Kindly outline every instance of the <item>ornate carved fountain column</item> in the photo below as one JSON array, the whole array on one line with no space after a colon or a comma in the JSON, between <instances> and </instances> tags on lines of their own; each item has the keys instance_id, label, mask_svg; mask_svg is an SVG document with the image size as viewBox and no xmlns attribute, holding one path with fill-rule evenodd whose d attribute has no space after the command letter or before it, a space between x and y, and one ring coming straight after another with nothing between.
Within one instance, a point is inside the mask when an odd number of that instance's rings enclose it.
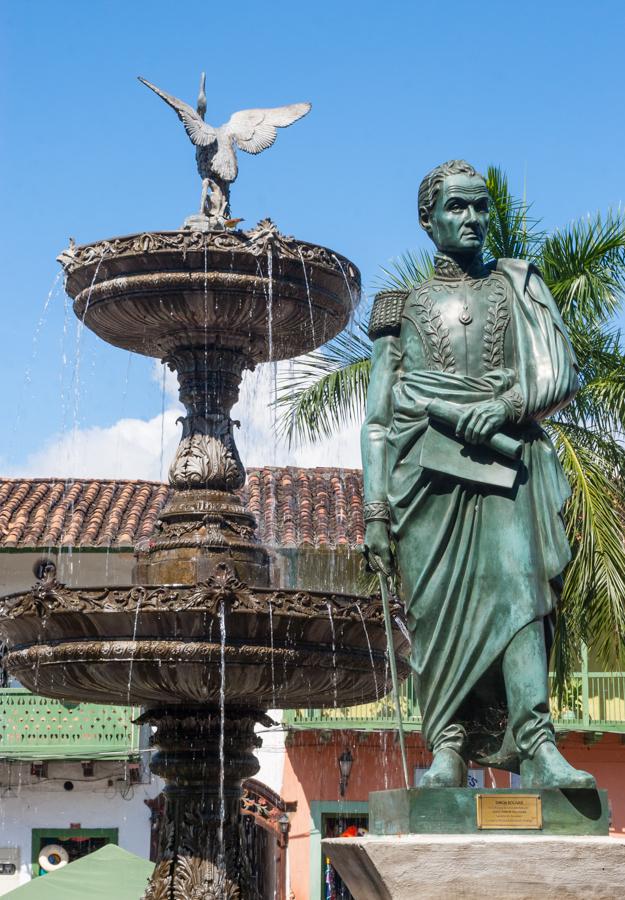
<instances>
[{"instance_id":1,"label":"ornate carved fountain column","mask_svg":"<svg viewBox=\"0 0 625 900\"><path fill-rule=\"evenodd\" d=\"M255 875L250 866L239 812L242 782L257 773L259 766L253 751L262 741L253 734L256 721L272 724L262 712L229 710L225 713L203 708L149 710L140 721L157 727L151 744L159 749L152 758L151 770L166 781L164 819L161 827L155 872L143 900L256 900L259 896Z\"/></svg>"},{"instance_id":2,"label":"ornate carved fountain column","mask_svg":"<svg viewBox=\"0 0 625 900\"><path fill-rule=\"evenodd\" d=\"M234 424L229 414L238 397L242 374L245 368L254 369L254 362L241 350L208 346L195 346L175 350L164 360L172 371L176 371L180 386L179 396L188 414L177 421L182 423L182 439L169 471L170 484L181 491L200 488L232 492L245 483L245 471L236 447L233 432Z\"/></svg>"},{"instance_id":3,"label":"ornate carved fountain column","mask_svg":"<svg viewBox=\"0 0 625 900\"><path fill-rule=\"evenodd\" d=\"M222 563L227 561L244 581L265 585L269 583L269 557L255 538L255 520L242 505L235 491L245 483L245 471L234 440L234 426L230 413L237 400L243 371L254 368L254 361L246 351L235 347L196 345L176 348L163 360L178 375L180 399L187 413L178 420L182 427L181 441L169 470L169 481L175 492L161 514L154 533L138 550L136 577L138 582L148 584L170 582L190 584L205 580Z\"/></svg>"}]
</instances>

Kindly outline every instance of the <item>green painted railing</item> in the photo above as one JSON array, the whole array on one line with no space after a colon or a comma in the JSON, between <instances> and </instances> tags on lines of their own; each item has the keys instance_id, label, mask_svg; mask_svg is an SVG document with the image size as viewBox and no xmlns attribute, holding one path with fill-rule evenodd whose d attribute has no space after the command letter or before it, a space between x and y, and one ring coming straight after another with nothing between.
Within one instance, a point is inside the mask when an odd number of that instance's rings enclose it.
<instances>
[{"instance_id":1,"label":"green painted railing","mask_svg":"<svg viewBox=\"0 0 625 900\"><path fill-rule=\"evenodd\" d=\"M46 760L71 758L88 760L93 759L122 759L139 754L139 727L131 723L139 714L138 708L85 704L65 703L35 695L22 688L0 688L0 759Z\"/></svg>"},{"instance_id":2,"label":"green painted railing","mask_svg":"<svg viewBox=\"0 0 625 900\"><path fill-rule=\"evenodd\" d=\"M574 672L567 681L562 703L558 704L555 695L551 701L552 713L556 727L560 730L575 730L625 732L625 672L591 672ZM394 729L397 722L392 698L388 696L379 701L354 707L317 709L295 709L284 712L283 723L292 728L377 730ZM405 729L409 731L421 731L422 721L414 689L413 679L409 677L400 687L400 699Z\"/></svg>"}]
</instances>

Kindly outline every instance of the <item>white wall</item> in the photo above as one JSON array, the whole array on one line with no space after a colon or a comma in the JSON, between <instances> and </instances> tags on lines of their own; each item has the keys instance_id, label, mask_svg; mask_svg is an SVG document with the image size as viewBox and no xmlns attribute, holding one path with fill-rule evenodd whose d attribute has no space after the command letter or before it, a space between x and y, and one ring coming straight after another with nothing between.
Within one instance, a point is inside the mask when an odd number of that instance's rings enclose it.
<instances>
[{"instance_id":1,"label":"white wall","mask_svg":"<svg viewBox=\"0 0 625 900\"><path fill-rule=\"evenodd\" d=\"M150 811L143 801L157 796L163 786L159 779L152 779L151 783L133 785L126 801L119 792L125 772L123 763L96 762L95 779L84 779L80 764L49 762L48 779L39 781L30 775L30 764L17 766L0 766L0 784L5 788L10 782L12 791L16 796L0 796L0 847L18 847L20 852L20 883L28 882L32 873L32 828L68 828L71 823L80 823L81 828L117 828L119 832L119 844L123 849L145 858L149 858L150 834ZM73 782L74 790L67 792L62 785L68 780ZM0 876L0 895L12 888L3 888ZM112 779L116 785L112 788L107 784Z\"/></svg>"},{"instance_id":2,"label":"white wall","mask_svg":"<svg viewBox=\"0 0 625 900\"><path fill-rule=\"evenodd\" d=\"M281 724L283 714L282 710L270 710L267 715L276 722L275 726L268 728L262 725L257 725L255 731L261 738L263 742L262 746L254 751L260 764L260 770L254 777L279 794L282 788L284 764L285 760L285 740L286 734Z\"/></svg>"},{"instance_id":3,"label":"white wall","mask_svg":"<svg viewBox=\"0 0 625 900\"><path fill-rule=\"evenodd\" d=\"M69 554L66 550L61 554L54 552L0 552L0 595L30 589L36 582L32 566L44 556L57 563L57 579L68 585L77 586L128 585L132 583L132 571L135 560L132 552L103 551L85 552L75 550Z\"/></svg>"}]
</instances>

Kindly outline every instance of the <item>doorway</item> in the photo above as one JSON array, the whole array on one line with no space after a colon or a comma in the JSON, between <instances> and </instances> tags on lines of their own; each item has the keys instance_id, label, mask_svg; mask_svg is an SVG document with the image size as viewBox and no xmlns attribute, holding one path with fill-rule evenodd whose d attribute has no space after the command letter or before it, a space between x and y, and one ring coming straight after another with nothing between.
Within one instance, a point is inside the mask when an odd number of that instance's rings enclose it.
<instances>
[{"instance_id":1,"label":"doorway","mask_svg":"<svg viewBox=\"0 0 625 900\"><path fill-rule=\"evenodd\" d=\"M343 837L354 837L361 833L365 833L368 829L368 814L354 814L339 812L337 813L326 813L322 815L322 838ZM323 872L322 886L324 891L322 894L323 900L354 900L353 896L328 858L324 853L322 862Z\"/></svg>"}]
</instances>

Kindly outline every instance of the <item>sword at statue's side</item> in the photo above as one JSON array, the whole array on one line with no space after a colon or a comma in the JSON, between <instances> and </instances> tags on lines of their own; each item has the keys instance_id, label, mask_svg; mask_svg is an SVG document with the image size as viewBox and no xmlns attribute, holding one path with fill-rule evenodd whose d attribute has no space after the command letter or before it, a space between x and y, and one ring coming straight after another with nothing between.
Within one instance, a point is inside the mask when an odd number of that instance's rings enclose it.
<instances>
[{"instance_id":1,"label":"sword at statue's side","mask_svg":"<svg viewBox=\"0 0 625 900\"><path fill-rule=\"evenodd\" d=\"M390 593L389 586L391 578L379 569L378 574L382 599L385 628L392 683L392 687L397 719L397 724L402 760L403 771L406 789L410 788L405 740L399 690L399 685L390 608Z\"/></svg>"}]
</instances>

